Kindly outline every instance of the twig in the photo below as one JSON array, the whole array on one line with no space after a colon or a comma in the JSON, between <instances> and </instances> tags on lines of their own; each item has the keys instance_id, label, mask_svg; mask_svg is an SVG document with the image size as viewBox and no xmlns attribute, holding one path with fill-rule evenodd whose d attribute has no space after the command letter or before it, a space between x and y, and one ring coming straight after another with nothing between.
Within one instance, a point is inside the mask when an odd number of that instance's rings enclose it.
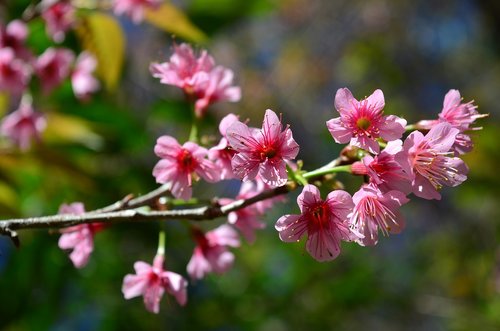
<instances>
[{"instance_id":1,"label":"twig","mask_svg":"<svg viewBox=\"0 0 500 331\"><path fill-rule=\"evenodd\" d=\"M222 206L217 204L195 208L161 211L148 211L136 209L128 209L111 211L113 208L118 209L125 205L138 207L136 206L148 204L153 198L165 193L164 188L160 188L144 196L140 199L127 200L125 199L102 209L79 215L73 215L67 214L28 218L20 219L13 219L0 221L0 233L12 237L16 230L24 229L47 228L63 228L76 225L103 222L103 223L112 224L131 221L138 222L181 219L197 221L210 220L217 218L246 207L254 203L274 197L288 192L296 188L296 184L290 181L287 185L269 190L263 192L251 198L237 200L229 204Z\"/></svg>"}]
</instances>

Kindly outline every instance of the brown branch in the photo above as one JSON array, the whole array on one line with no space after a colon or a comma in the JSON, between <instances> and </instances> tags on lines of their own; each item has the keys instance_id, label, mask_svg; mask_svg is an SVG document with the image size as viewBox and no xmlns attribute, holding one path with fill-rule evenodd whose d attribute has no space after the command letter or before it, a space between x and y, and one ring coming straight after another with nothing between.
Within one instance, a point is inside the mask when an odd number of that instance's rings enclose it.
<instances>
[{"instance_id":1,"label":"brown branch","mask_svg":"<svg viewBox=\"0 0 500 331\"><path fill-rule=\"evenodd\" d=\"M146 205L158 197L165 194L167 190L163 186L156 190L149 193L141 198L133 199L127 199L127 197L110 206L97 210L78 215L73 215L67 214L28 218L20 219L13 219L0 221L0 233L8 236L12 238L17 235L15 230L42 228L63 228L76 225L103 222L103 223L112 224L124 222L138 222L168 220L191 220L196 221L211 220L217 218L246 207L254 203L287 193L296 188L296 184L290 181L287 185L265 191L251 198L237 200L229 204L222 206L215 204L201 207L184 209L161 211L147 211L136 209L127 209L119 210L125 206L131 208L135 208Z\"/></svg>"}]
</instances>

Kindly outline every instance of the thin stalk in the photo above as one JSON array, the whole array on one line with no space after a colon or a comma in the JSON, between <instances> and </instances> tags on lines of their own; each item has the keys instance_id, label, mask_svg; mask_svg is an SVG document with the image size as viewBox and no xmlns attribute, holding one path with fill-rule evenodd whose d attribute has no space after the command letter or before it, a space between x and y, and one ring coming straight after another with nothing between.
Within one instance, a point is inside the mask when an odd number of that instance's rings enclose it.
<instances>
[{"instance_id":1,"label":"thin stalk","mask_svg":"<svg viewBox=\"0 0 500 331\"><path fill-rule=\"evenodd\" d=\"M339 166L331 168L325 168L327 169L322 168L312 171L306 173L302 175L303 178L308 179L315 177L333 173L344 172L352 173L351 172L351 165L342 165L344 166Z\"/></svg>"}]
</instances>

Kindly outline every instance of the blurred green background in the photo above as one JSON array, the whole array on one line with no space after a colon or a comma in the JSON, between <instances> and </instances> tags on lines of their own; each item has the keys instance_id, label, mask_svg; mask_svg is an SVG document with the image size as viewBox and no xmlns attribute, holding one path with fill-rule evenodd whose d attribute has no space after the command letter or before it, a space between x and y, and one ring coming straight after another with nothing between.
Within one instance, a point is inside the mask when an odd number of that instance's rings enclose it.
<instances>
[{"instance_id":1,"label":"blurred green background","mask_svg":"<svg viewBox=\"0 0 500 331\"><path fill-rule=\"evenodd\" d=\"M274 223L283 213L297 213L296 192L289 195L287 204L278 205L265 217L268 227L259 233L256 243L235 250L236 263L229 273L190 284L188 305L181 309L171 297L163 298L160 315L148 314L140 298L124 301L120 290L124 275L132 272L134 260L151 261L156 251L158 224L120 224L97 235L90 264L77 271L57 245L58 235L39 230L20 232L22 247L17 250L7 238L0 238L0 329L5 330L458 330L500 330L500 231L498 166L500 159L497 98L500 88L500 5L495 1L453 0L436 1L412 0L283 0L187 0L173 2L207 37L199 47L208 48L218 63L234 70L244 96L238 104L217 104L212 107L203 133L217 135L217 121L230 111L249 118L254 126L258 126L267 107L283 114L284 121L290 124L307 169L313 169L336 157L340 149L326 129L325 121L337 116L332 105L336 89L348 86L358 99L381 87L386 96L386 112L403 116L410 122L435 117L449 88L459 89L465 101L474 99L480 111L491 115L479 123L484 129L473 134L476 147L465 159L470 168L469 180L455 189L444 189L442 201L414 200L403 208L408 226L402 234L384 238L372 249L344 243L341 256L331 263L318 263L305 252L304 243L283 244L274 229ZM0 218L54 214L62 202L84 201L88 210L107 205L130 193L142 194L156 187L151 171L157 160L152 150L157 136L170 133L183 142L188 136L190 117L180 91L160 84L148 74L151 61L166 61L171 53L172 35L147 23L137 26L124 17L118 20L126 36L125 65L116 91L103 91L84 104L76 101L68 83L49 96L35 100L35 107L54 118L41 145L24 154L4 148L0 157ZM194 246L183 223L167 223L167 268L183 275ZM211 187L199 183L194 190L196 196L235 196L239 183L232 182ZM0 17L7 21L17 18L30 1L7 0L0 3ZM30 22L30 44L39 53L50 44L39 21ZM64 45L80 49L77 35L70 34ZM343 176L352 194L356 183ZM203 224L208 229L225 220ZM182 32L174 40L182 41Z\"/></svg>"}]
</instances>

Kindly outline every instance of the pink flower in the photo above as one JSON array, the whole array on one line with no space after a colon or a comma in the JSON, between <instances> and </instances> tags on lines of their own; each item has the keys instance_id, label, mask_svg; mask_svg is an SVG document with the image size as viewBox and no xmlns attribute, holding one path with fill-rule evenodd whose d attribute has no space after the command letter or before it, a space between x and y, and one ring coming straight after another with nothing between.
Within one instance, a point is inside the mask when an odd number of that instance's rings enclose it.
<instances>
[{"instance_id":1,"label":"pink flower","mask_svg":"<svg viewBox=\"0 0 500 331\"><path fill-rule=\"evenodd\" d=\"M121 15L125 15L130 17L134 23L138 24L138 23L142 22L144 15L144 9L157 9L163 1L161 0L114 0L113 5L113 9L115 14L119 16Z\"/></svg>"},{"instance_id":2,"label":"pink flower","mask_svg":"<svg viewBox=\"0 0 500 331\"><path fill-rule=\"evenodd\" d=\"M455 154L451 150L459 130L451 127L449 123L440 123L432 128L425 136L418 131L412 132L405 141L403 146L403 150L396 155L396 159L402 165L406 172L412 175L413 179L412 185L414 194L425 199L438 199L442 198L438 191L444 186L457 186L467 179L468 168L462 160L452 156Z\"/></svg>"},{"instance_id":3,"label":"pink flower","mask_svg":"<svg viewBox=\"0 0 500 331\"><path fill-rule=\"evenodd\" d=\"M241 89L237 86L232 86L234 74L232 70L219 66L211 70L206 80L200 80L196 86L195 84L195 94L197 99L195 103L195 112L198 117L202 117L204 114L208 106L216 102L223 101L236 102L241 99Z\"/></svg>"},{"instance_id":4,"label":"pink flower","mask_svg":"<svg viewBox=\"0 0 500 331\"><path fill-rule=\"evenodd\" d=\"M0 48L0 91L7 91L14 94L19 95L23 93L29 81L31 74L29 66L22 60L15 57L15 54L12 48Z\"/></svg>"},{"instance_id":5,"label":"pink flower","mask_svg":"<svg viewBox=\"0 0 500 331\"><path fill-rule=\"evenodd\" d=\"M485 116L477 113L477 106L473 104L473 101L462 103L462 99L458 90L451 89L445 96L443 104L443 108L439 115L439 120L442 122L447 122L453 127L458 129L462 132L471 129L470 125L474 123L475 120Z\"/></svg>"},{"instance_id":6,"label":"pink flower","mask_svg":"<svg viewBox=\"0 0 500 331\"><path fill-rule=\"evenodd\" d=\"M187 266L187 271L191 278L196 279L202 279L208 273L213 272L219 274L226 272L232 266L234 259L234 254L227 250L227 246L234 247L239 247L240 243L237 232L226 224L204 234L199 229L194 229L193 232L197 245L194 250L193 254Z\"/></svg>"},{"instance_id":7,"label":"pink flower","mask_svg":"<svg viewBox=\"0 0 500 331\"><path fill-rule=\"evenodd\" d=\"M45 52L38 57L35 64L35 71L42 84L42 89L45 94L47 94L60 84L69 75L71 66L74 60L74 55L71 50L64 48L48 48Z\"/></svg>"},{"instance_id":8,"label":"pink flower","mask_svg":"<svg viewBox=\"0 0 500 331\"><path fill-rule=\"evenodd\" d=\"M395 160L395 155L402 150L402 140L396 140L388 143L384 150L379 154L374 156L366 155L362 160L361 165L359 161L352 165L352 169L353 173L368 175L371 183L375 185L383 192L387 192L393 190L397 190L409 194L412 190L412 177L404 171L402 166Z\"/></svg>"},{"instance_id":9,"label":"pink flower","mask_svg":"<svg viewBox=\"0 0 500 331\"><path fill-rule=\"evenodd\" d=\"M373 184L363 185L360 190L353 195L354 209L350 215L352 224L363 236L356 241L363 246L371 246L377 244L378 240L378 232L379 228L384 235L400 233L405 224L403 217L398 210L401 206L409 201L406 197L404 193L394 190L383 193Z\"/></svg>"},{"instance_id":10,"label":"pink flower","mask_svg":"<svg viewBox=\"0 0 500 331\"><path fill-rule=\"evenodd\" d=\"M399 139L405 131L406 120L393 115L383 116L383 109L385 105L384 96L382 91L378 89L371 95L367 98L361 101L357 101L353 96L349 89L343 88L337 91L335 98L335 107L341 116L337 118L327 121L327 127L335 141L342 144L347 143L364 149L376 154L379 152L379 146L376 140L379 137L387 141Z\"/></svg>"},{"instance_id":11,"label":"pink flower","mask_svg":"<svg viewBox=\"0 0 500 331\"><path fill-rule=\"evenodd\" d=\"M348 214L352 211L353 205L352 198L346 191L338 190L329 193L326 200L322 200L318 188L313 185L306 185L301 194L297 197L297 202L301 211L301 215L285 215L278 219L275 227L279 234L281 240L287 242L295 242L305 235L309 236L306 245L306 249L313 258L321 262L335 259L340 253L340 246L341 240L348 241L356 240L361 236L351 229Z\"/></svg>"},{"instance_id":12,"label":"pink flower","mask_svg":"<svg viewBox=\"0 0 500 331\"><path fill-rule=\"evenodd\" d=\"M242 234L249 243L255 242L255 230L261 229L265 228L265 224L260 221L265 211L270 205L264 205L257 203L228 214L228 223L234 225ZM261 192L257 187L258 183L251 181L242 183L239 194L236 196L235 200L243 199L247 199L253 197ZM234 201L234 200L224 198L219 200L221 205L226 205ZM273 199L267 199L266 202Z\"/></svg>"},{"instance_id":13,"label":"pink flower","mask_svg":"<svg viewBox=\"0 0 500 331\"><path fill-rule=\"evenodd\" d=\"M201 53L199 57L196 57L193 50L190 45L183 43L179 45L174 45L174 53L170 58L170 62L158 63L151 63L150 70L153 76L160 79L160 83L170 85L176 86L184 90L187 95L193 95L195 91L195 86L201 81L208 80L208 75L215 66L213 58L204 50Z\"/></svg>"},{"instance_id":14,"label":"pink flower","mask_svg":"<svg viewBox=\"0 0 500 331\"><path fill-rule=\"evenodd\" d=\"M100 86L99 82L92 74L96 68L97 64L97 60L93 55L88 52L84 51L77 58L75 67L71 75L71 80L74 93L77 98L82 99L88 99L91 93L96 92Z\"/></svg>"},{"instance_id":15,"label":"pink flower","mask_svg":"<svg viewBox=\"0 0 500 331\"><path fill-rule=\"evenodd\" d=\"M142 261L135 262L134 267L136 274L129 274L125 276L122 287L122 292L125 298L128 299L142 295L144 298L144 303L147 310L154 313L159 313L161 299L165 291L174 296L178 303L183 307L187 301L187 287L188 283L186 279L180 275L176 273L164 270L164 255L156 255L152 265Z\"/></svg>"},{"instance_id":16,"label":"pink flower","mask_svg":"<svg viewBox=\"0 0 500 331\"><path fill-rule=\"evenodd\" d=\"M216 67L213 59L204 49L197 58L192 48L187 44L183 44L174 46L174 53L170 58L169 62L151 64L150 70L154 78L159 78L161 83L176 86L182 89L187 96L195 102L195 112L198 117L202 117L208 106L219 101L226 101L237 102L241 97L241 91L239 87L233 85L233 72L221 66Z\"/></svg>"},{"instance_id":17,"label":"pink flower","mask_svg":"<svg viewBox=\"0 0 500 331\"><path fill-rule=\"evenodd\" d=\"M227 114L221 121L219 125L219 130L222 136L222 137L218 145L213 147L209 151L209 157L221 171L220 176L221 180L229 179L234 178L231 162L232 158L236 153L230 146L226 138L226 132L228 127L233 123L238 121L238 116L231 114Z\"/></svg>"},{"instance_id":18,"label":"pink flower","mask_svg":"<svg viewBox=\"0 0 500 331\"><path fill-rule=\"evenodd\" d=\"M96 232L100 231L104 227L102 223L94 223L90 224L82 224L67 228L60 231L62 234L57 245L62 249L73 249L72 253L70 254L70 258L76 268L82 268L87 264L94 247L94 243L93 238ZM59 214L71 214L80 215L85 213L84 204L77 202L69 205L65 204L61 205L59 210Z\"/></svg>"},{"instance_id":19,"label":"pink flower","mask_svg":"<svg viewBox=\"0 0 500 331\"><path fill-rule=\"evenodd\" d=\"M442 109L437 120L422 120L417 123L416 127L420 129L429 130L440 123L449 123L454 128L458 129L459 132L456 136L455 142L452 148L456 155L464 154L470 152L473 147L473 143L470 137L466 134L464 132L471 130L480 130L482 127L470 127L476 120L488 116L487 114L479 114L477 111L477 106L473 104L473 101L462 103L462 99L458 90L451 89L445 96Z\"/></svg>"},{"instance_id":20,"label":"pink flower","mask_svg":"<svg viewBox=\"0 0 500 331\"><path fill-rule=\"evenodd\" d=\"M38 142L41 140L41 134L46 126L46 121L44 116L40 113L33 110L31 99L32 98L24 97L21 101L19 108L4 118L1 124L0 129L2 135L11 139L14 143L18 145L21 150L26 150L30 148L32 139Z\"/></svg>"},{"instance_id":21,"label":"pink flower","mask_svg":"<svg viewBox=\"0 0 500 331\"><path fill-rule=\"evenodd\" d=\"M286 184L288 177L286 167L286 162L294 159L297 155L299 150L299 146L292 137L292 133L288 125L282 132L282 125L280 120L272 110L268 109L265 114L263 125L261 130L251 129L245 124L240 122L235 122L228 128L226 136L232 148L238 152L232 159L232 165L234 174L245 181L251 180L259 174L263 182L273 187L282 186Z\"/></svg>"},{"instance_id":22,"label":"pink flower","mask_svg":"<svg viewBox=\"0 0 500 331\"><path fill-rule=\"evenodd\" d=\"M15 20L10 22L7 26L0 25L0 48L11 48L14 52L16 57L26 61L30 60L32 55L30 51L26 48L25 43L26 39L28 35L28 29L25 23L20 20Z\"/></svg>"},{"instance_id":23,"label":"pink flower","mask_svg":"<svg viewBox=\"0 0 500 331\"><path fill-rule=\"evenodd\" d=\"M470 127L476 121L474 120L487 116L486 114L479 114L477 111L477 106L473 104L473 101L462 103L462 99L458 90L451 89L445 96L441 113L439 113L439 122L446 122L452 125L451 126L460 130L456 137L455 142L452 148L455 152L456 155L468 153L472 150L473 146L471 138L463 132L470 130L478 130L482 128L478 127Z\"/></svg>"},{"instance_id":24,"label":"pink flower","mask_svg":"<svg viewBox=\"0 0 500 331\"><path fill-rule=\"evenodd\" d=\"M59 43L64 41L66 32L71 28L75 21L75 9L69 0L43 0L41 3L42 10L41 15L46 24L46 32L55 42Z\"/></svg>"},{"instance_id":25,"label":"pink flower","mask_svg":"<svg viewBox=\"0 0 500 331\"><path fill-rule=\"evenodd\" d=\"M158 183L169 184L171 192L176 198L187 199L191 198L192 194L192 174L193 172L200 176L208 182L217 182L220 178L219 169L209 160L205 158L208 153L206 149L192 142L186 142L182 147L175 138L168 136L163 136L158 139L154 149L156 155L163 159L156 164L153 170L153 175Z\"/></svg>"}]
</instances>

